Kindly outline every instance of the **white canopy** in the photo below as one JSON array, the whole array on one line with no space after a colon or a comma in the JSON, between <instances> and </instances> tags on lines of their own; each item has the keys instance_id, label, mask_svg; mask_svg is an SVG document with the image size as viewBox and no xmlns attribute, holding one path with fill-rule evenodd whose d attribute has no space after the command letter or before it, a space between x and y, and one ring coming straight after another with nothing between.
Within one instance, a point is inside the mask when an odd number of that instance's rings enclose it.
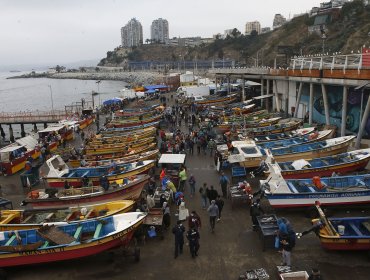
<instances>
[{"instance_id":1,"label":"white canopy","mask_svg":"<svg viewBox=\"0 0 370 280\"><path fill-rule=\"evenodd\" d=\"M311 167L310 163L303 159L298 159L300 160L293 161L292 166L293 166L295 170L300 170L307 166L310 167Z\"/></svg>"},{"instance_id":2,"label":"white canopy","mask_svg":"<svg viewBox=\"0 0 370 280\"><path fill-rule=\"evenodd\" d=\"M162 163L179 164L183 164L185 161L186 154L162 154L160 159L159 161L160 165Z\"/></svg>"}]
</instances>

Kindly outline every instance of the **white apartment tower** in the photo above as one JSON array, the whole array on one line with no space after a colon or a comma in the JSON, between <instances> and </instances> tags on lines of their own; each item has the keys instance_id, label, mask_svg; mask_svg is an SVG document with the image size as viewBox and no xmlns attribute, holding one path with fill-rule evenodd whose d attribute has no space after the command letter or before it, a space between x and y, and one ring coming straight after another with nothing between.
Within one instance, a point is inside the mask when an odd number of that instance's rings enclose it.
<instances>
[{"instance_id":1,"label":"white apartment tower","mask_svg":"<svg viewBox=\"0 0 370 280\"><path fill-rule=\"evenodd\" d=\"M168 21L165 19L160 18L153 21L151 27L151 40L154 42L168 44L169 38L169 28Z\"/></svg>"},{"instance_id":2,"label":"white apartment tower","mask_svg":"<svg viewBox=\"0 0 370 280\"><path fill-rule=\"evenodd\" d=\"M138 46L142 44L143 44L143 35L142 26L140 22L134 18L133 18L123 27L121 29L121 36L122 46L125 47L131 47Z\"/></svg>"},{"instance_id":3,"label":"white apartment tower","mask_svg":"<svg viewBox=\"0 0 370 280\"><path fill-rule=\"evenodd\" d=\"M256 21L253 22L247 22L245 28L245 35L249 35L253 32L251 31L256 31L258 35L259 34L261 33L261 27L260 22Z\"/></svg>"}]
</instances>

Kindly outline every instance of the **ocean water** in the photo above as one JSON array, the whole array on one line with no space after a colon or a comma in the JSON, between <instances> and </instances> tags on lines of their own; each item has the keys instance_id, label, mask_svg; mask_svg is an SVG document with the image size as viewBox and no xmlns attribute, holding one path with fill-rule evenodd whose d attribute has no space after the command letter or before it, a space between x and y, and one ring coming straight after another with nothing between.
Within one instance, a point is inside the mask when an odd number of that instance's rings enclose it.
<instances>
[{"instance_id":1,"label":"ocean water","mask_svg":"<svg viewBox=\"0 0 370 280\"><path fill-rule=\"evenodd\" d=\"M16 79L5 79L8 77L24 74L24 72L10 73L12 72L0 72L0 114L6 112L44 111L51 111L53 102L53 108L63 110L65 105L70 105L75 102L80 102L82 98L88 101L92 100L92 91L100 92L99 95L94 96L94 102L95 106L104 101L113 97L120 97L119 91L127 85L125 82L117 81L102 81L98 84L93 80L61 79L36 78ZM14 137L20 138L20 125L13 125ZM24 130L28 133L33 129L32 125L26 125ZM2 125L8 139L8 126ZM43 128L43 124L38 124L39 129Z\"/></svg>"},{"instance_id":2,"label":"ocean water","mask_svg":"<svg viewBox=\"0 0 370 280\"><path fill-rule=\"evenodd\" d=\"M16 76L23 74L22 72L12 73L3 71L0 75L0 112L8 112L31 111L39 110L44 111L51 111L52 101L54 109L60 109L64 110L64 105L70 105L74 102L80 102L83 97L86 100L92 100L92 91L100 92L100 94L94 97L95 105L101 103L105 100L113 97L120 96L119 91L127 85L125 82L117 81L102 81L98 85L95 80L58 79L38 78L14 79L6 79L7 77Z\"/></svg>"}]
</instances>

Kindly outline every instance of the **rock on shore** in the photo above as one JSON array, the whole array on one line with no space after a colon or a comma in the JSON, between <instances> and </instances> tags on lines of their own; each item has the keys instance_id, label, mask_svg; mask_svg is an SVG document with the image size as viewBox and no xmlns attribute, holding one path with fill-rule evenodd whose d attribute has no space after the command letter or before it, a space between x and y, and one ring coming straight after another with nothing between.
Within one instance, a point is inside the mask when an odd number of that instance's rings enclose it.
<instances>
[{"instance_id":1,"label":"rock on shore","mask_svg":"<svg viewBox=\"0 0 370 280\"><path fill-rule=\"evenodd\" d=\"M70 79L93 80L113 80L122 81L132 85L145 84L150 84L159 83L163 80L163 75L158 73L152 72L100 72L92 73L76 72L72 73L66 72L68 73L57 73L48 75L49 78L62 79Z\"/></svg>"}]
</instances>

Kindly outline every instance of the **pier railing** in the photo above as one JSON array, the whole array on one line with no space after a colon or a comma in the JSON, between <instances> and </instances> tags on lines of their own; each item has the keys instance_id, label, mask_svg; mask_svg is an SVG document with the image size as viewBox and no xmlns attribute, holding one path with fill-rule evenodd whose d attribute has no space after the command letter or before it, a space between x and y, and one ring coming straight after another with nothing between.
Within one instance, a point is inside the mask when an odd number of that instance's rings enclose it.
<instances>
[{"instance_id":1,"label":"pier railing","mask_svg":"<svg viewBox=\"0 0 370 280\"><path fill-rule=\"evenodd\" d=\"M60 120L64 119L66 116L66 111L64 110L55 110L51 111L44 111L22 112L0 112L0 124L14 124L39 123L48 123L57 122Z\"/></svg>"}]
</instances>

